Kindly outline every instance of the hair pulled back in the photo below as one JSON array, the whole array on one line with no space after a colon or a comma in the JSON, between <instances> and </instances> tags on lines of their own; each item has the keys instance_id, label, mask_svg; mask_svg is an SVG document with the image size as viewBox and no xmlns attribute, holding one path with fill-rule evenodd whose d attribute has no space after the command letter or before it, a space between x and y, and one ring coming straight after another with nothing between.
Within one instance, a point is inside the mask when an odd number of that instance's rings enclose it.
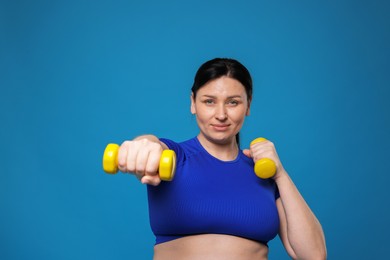
<instances>
[{"instance_id":1,"label":"hair pulled back","mask_svg":"<svg viewBox=\"0 0 390 260\"><path fill-rule=\"evenodd\" d=\"M247 96L249 102L252 98L253 88L252 83L252 79L250 74L246 67L238 61L234 59L228 58L216 58L206 62L200 66L195 76L193 85L191 89L194 100L198 91L201 88L209 82L215 80L224 76L234 79L240 82L244 86ZM236 139L238 146L240 145L239 138L239 134L237 134Z\"/></svg>"},{"instance_id":2,"label":"hair pulled back","mask_svg":"<svg viewBox=\"0 0 390 260\"><path fill-rule=\"evenodd\" d=\"M234 59L226 58L216 58L206 62L200 66L195 76L193 85L191 89L195 99L198 90L210 81L217 79L224 76L234 79L240 82L245 88L248 99L249 101L252 97L253 88L251 76L247 68L238 61Z\"/></svg>"}]
</instances>

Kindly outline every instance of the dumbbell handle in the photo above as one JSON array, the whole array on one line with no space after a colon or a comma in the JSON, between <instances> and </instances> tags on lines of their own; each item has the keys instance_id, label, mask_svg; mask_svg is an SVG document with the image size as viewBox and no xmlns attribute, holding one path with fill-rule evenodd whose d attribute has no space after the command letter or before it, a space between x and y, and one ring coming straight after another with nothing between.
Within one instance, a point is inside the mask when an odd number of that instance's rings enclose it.
<instances>
[{"instance_id":1,"label":"dumbbell handle","mask_svg":"<svg viewBox=\"0 0 390 260\"><path fill-rule=\"evenodd\" d=\"M161 156L159 166L159 176L161 180L166 181L171 181L174 177L176 166L176 153L172 150L164 150ZM104 171L110 174L114 174L118 172L118 163L117 158L119 150L119 145L111 143L106 146L103 156L103 160L102 162Z\"/></svg>"},{"instance_id":2,"label":"dumbbell handle","mask_svg":"<svg viewBox=\"0 0 390 260\"><path fill-rule=\"evenodd\" d=\"M276 172L276 165L274 161L268 158L263 158L255 162L254 171L257 176L263 179L267 179L270 178L274 176ZM253 140L250 144L251 145L268 140L266 138L261 137Z\"/></svg>"}]
</instances>

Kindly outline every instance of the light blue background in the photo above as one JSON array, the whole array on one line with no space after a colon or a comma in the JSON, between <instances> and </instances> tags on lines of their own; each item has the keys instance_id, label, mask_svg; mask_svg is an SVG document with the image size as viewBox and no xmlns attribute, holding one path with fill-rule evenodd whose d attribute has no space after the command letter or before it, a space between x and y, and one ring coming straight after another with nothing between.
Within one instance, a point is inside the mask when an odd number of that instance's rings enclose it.
<instances>
[{"instance_id":1,"label":"light blue background","mask_svg":"<svg viewBox=\"0 0 390 260\"><path fill-rule=\"evenodd\" d=\"M112 176L103 173L101 166L102 151L108 142L120 142L144 133L150 133L180 141L194 136L197 132L196 122L189 112L189 92L195 71L202 62L215 57L233 57L245 64L253 74L255 89L252 111L242 131L243 148L254 138L261 135L274 141L284 165L322 224L326 235L329 259L383 259L388 257L390 215L388 202L390 126L389 83L390 7L387 1L114 1L2 1L0 7L0 134L1 139L0 154L0 259L151 259L154 239L149 227L145 188L132 176L120 174ZM278 238L270 243L270 259L288 259Z\"/></svg>"}]
</instances>

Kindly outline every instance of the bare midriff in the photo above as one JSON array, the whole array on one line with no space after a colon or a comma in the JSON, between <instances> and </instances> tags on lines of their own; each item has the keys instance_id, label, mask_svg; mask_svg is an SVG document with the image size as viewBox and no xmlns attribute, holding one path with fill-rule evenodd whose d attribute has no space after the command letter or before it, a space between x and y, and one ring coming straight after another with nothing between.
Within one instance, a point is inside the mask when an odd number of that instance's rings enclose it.
<instances>
[{"instance_id":1,"label":"bare midriff","mask_svg":"<svg viewBox=\"0 0 390 260\"><path fill-rule=\"evenodd\" d=\"M219 259L230 260L236 259L243 260L251 260L256 259L263 260L268 259L268 247L261 243L247 239L228 235L210 234L187 236L156 245L154 248L154 260L182 259L191 260L199 260Z\"/></svg>"}]
</instances>

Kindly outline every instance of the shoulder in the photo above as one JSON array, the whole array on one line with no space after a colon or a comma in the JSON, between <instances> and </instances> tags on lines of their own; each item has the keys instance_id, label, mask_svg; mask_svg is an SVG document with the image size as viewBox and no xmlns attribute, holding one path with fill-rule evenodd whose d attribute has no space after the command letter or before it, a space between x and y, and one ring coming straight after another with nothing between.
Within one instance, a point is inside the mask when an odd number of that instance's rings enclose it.
<instances>
[{"instance_id":1,"label":"shoulder","mask_svg":"<svg viewBox=\"0 0 390 260\"><path fill-rule=\"evenodd\" d=\"M183 161L187 158L198 152L201 148L199 142L196 137L195 137L188 140L180 142L174 141L170 139L166 138L159 138L160 142L164 143L168 148L174 151L175 151L177 158L178 162Z\"/></svg>"},{"instance_id":2,"label":"shoulder","mask_svg":"<svg viewBox=\"0 0 390 260\"><path fill-rule=\"evenodd\" d=\"M165 138L159 138L160 142L164 143L169 149L179 148L183 149L187 149L191 150L193 149L197 149L197 141L196 137L190 139L189 140L178 142L171 139Z\"/></svg>"}]
</instances>

